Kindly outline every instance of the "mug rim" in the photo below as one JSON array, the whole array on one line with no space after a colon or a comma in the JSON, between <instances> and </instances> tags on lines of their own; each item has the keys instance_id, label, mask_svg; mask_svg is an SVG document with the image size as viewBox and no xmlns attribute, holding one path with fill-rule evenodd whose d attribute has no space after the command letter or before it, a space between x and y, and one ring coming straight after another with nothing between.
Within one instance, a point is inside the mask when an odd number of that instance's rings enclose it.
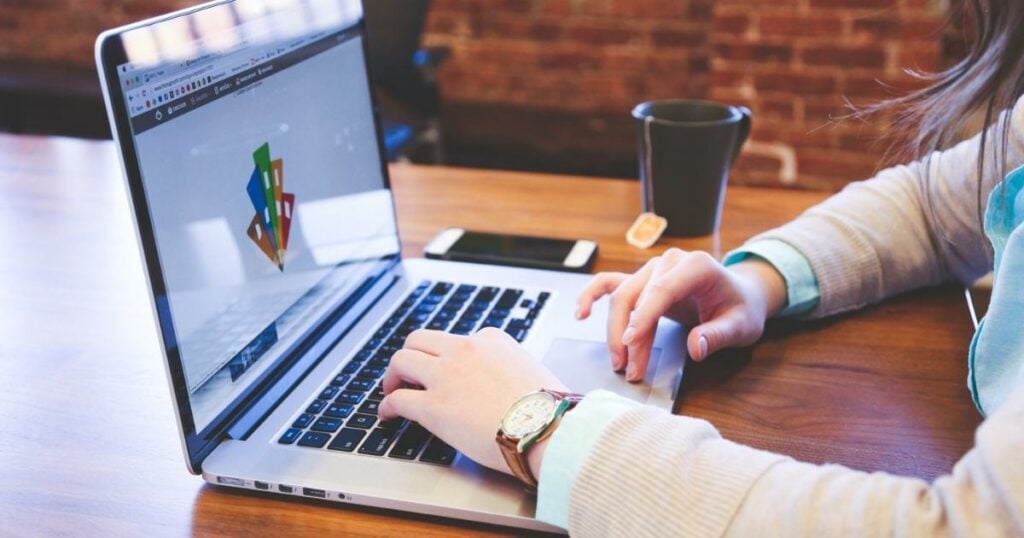
<instances>
[{"instance_id":1,"label":"mug rim","mask_svg":"<svg viewBox=\"0 0 1024 538\"><path fill-rule=\"evenodd\" d=\"M687 99L683 98L674 98L672 99L659 99L642 102L633 107L631 114L635 120L645 121L648 116L652 118L651 122L657 124L679 126L705 126L725 124L743 118L742 110L747 107L743 107L710 100ZM682 121L658 118L649 114L643 114L640 112L641 108L650 107L657 104L677 104L679 103L691 103L728 109L731 114L730 117L717 120L691 121Z\"/></svg>"}]
</instances>

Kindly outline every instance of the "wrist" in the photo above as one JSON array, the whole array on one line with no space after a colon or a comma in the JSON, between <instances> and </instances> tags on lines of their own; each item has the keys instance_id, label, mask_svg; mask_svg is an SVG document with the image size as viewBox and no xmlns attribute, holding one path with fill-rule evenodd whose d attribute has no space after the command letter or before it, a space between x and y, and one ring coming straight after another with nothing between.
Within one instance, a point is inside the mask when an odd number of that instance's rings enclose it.
<instances>
[{"instance_id":1,"label":"wrist","mask_svg":"<svg viewBox=\"0 0 1024 538\"><path fill-rule=\"evenodd\" d=\"M752 305L767 319L776 316L787 306L787 294L786 281L773 264L759 259L748 259L728 267L728 269L748 284L748 294L753 294L756 298L756 305Z\"/></svg>"}]
</instances>

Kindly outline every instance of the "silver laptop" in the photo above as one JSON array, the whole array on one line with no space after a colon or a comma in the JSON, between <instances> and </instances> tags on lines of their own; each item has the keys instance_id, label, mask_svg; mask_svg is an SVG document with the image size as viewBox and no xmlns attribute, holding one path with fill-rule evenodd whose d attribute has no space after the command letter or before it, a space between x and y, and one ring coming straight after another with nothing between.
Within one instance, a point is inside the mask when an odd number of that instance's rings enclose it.
<instances>
[{"instance_id":1,"label":"silver laptop","mask_svg":"<svg viewBox=\"0 0 1024 538\"><path fill-rule=\"evenodd\" d=\"M534 500L510 477L480 467L413 422L377 420L381 376L408 333L422 326L467 335L486 325L505 329L577 392L603 387L643 402L670 409L686 355L681 327L663 320L645 382L631 385L610 370L605 343L606 302L583 323L573 319L575 298L590 278L584 275L401 257L388 174L368 71L361 3L357 0L294 0L275 2L219 1L102 34L96 50L109 116L122 159L188 469L217 485L535 529L556 530L534 519Z\"/></svg>"}]
</instances>

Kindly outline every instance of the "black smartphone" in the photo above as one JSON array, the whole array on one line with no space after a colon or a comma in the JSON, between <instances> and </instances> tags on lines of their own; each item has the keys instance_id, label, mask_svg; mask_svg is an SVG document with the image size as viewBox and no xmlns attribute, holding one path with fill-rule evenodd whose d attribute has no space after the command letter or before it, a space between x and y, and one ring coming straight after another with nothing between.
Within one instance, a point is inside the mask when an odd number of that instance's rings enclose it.
<instances>
[{"instance_id":1,"label":"black smartphone","mask_svg":"<svg viewBox=\"0 0 1024 538\"><path fill-rule=\"evenodd\" d=\"M586 240L570 240L528 236L499 234L471 231L458 228L449 228L440 232L425 248L425 256L428 258L549 269L576 272L587 272L593 264L598 250L597 242Z\"/></svg>"}]
</instances>

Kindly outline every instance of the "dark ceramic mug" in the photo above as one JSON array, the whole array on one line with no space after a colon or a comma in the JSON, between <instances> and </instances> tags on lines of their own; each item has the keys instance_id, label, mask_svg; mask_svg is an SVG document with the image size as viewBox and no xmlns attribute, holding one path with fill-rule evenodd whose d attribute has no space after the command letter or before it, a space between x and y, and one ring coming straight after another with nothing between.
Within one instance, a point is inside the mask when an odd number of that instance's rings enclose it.
<instances>
[{"instance_id":1,"label":"dark ceramic mug","mask_svg":"<svg viewBox=\"0 0 1024 538\"><path fill-rule=\"evenodd\" d=\"M668 220L665 235L681 237L703 236L716 232L719 225L729 171L750 132L751 114L748 108L704 101L678 99L651 101L637 105L631 113L636 121L643 211L656 213Z\"/></svg>"}]
</instances>

